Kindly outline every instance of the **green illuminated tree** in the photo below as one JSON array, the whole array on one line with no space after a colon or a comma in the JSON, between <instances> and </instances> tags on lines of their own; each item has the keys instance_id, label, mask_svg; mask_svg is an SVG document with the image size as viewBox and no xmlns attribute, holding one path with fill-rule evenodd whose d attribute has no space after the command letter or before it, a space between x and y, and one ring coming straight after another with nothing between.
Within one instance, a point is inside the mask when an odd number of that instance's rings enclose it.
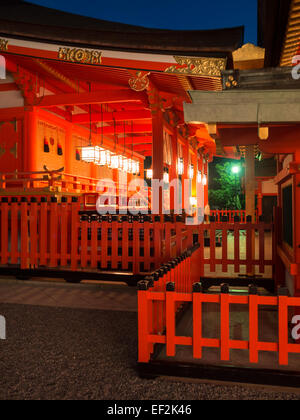
<instances>
[{"instance_id":1,"label":"green illuminated tree","mask_svg":"<svg viewBox=\"0 0 300 420\"><path fill-rule=\"evenodd\" d=\"M244 196L242 192L241 185L241 177L242 177L240 164L239 169L235 174L233 169L238 167L230 162L226 162L223 164L216 164L215 168L218 175L213 181L214 188L209 188L209 197L210 207L213 208L233 210L240 210L244 208Z\"/></svg>"}]
</instances>

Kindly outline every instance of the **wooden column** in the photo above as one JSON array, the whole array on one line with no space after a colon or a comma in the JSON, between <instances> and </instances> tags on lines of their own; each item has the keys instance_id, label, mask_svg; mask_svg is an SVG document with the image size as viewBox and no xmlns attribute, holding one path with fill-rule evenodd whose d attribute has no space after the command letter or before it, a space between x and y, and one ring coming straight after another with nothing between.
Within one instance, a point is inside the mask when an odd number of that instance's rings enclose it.
<instances>
[{"instance_id":1,"label":"wooden column","mask_svg":"<svg viewBox=\"0 0 300 420\"><path fill-rule=\"evenodd\" d=\"M36 151L40 145L39 146L37 137L38 133L38 129L37 125L38 123L36 111L35 107L28 107L25 111L24 143L23 145L24 155L24 165L23 170L26 172L35 171L37 170L36 165L37 167L36 156Z\"/></svg>"},{"instance_id":2,"label":"wooden column","mask_svg":"<svg viewBox=\"0 0 300 420\"><path fill-rule=\"evenodd\" d=\"M252 216L253 223L255 219L255 193L256 189L255 168L255 154L254 145L249 145L251 146L246 146L245 165L246 163L245 172L245 183L246 205L246 216Z\"/></svg>"},{"instance_id":3,"label":"wooden column","mask_svg":"<svg viewBox=\"0 0 300 420\"><path fill-rule=\"evenodd\" d=\"M245 163L245 184L246 206L246 216L252 216L252 223L255 223L255 194L256 190L255 169L255 152L254 145L246 146ZM252 242L252 259L255 259L255 232L253 229ZM254 267L251 271L246 274L253 277L255 271Z\"/></svg>"},{"instance_id":4,"label":"wooden column","mask_svg":"<svg viewBox=\"0 0 300 420\"><path fill-rule=\"evenodd\" d=\"M163 124L163 112L162 108L161 99L159 93L156 89L152 87L148 91L148 95L152 118L152 156L153 176L153 180L159 180L159 181L163 179L164 165L164 147ZM162 201L163 195L160 187L159 200L159 213L162 214Z\"/></svg>"},{"instance_id":5,"label":"wooden column","mask_svg":"<svg viewBox=\"0 0 300 420\"><path fill-rule=\"evenodd\" d=\"M68 125L66 128L65 150L65 172L69 174L72 174L72 160L74 159L75 155L75 150L73 150L72 139L72 130L71 126Z\"/></svg>"},{"instance_id":6,"label":"wooden column","mask_svg":"<svg viewBox=\"0 0 300 420\"><path fill-rule=\"evenodd\" d=\"M300 265L300 221L298 216L300 209L300 174L296 174L294 181L294 202L295 200L294 209L294 231L295 239L294 237L295 251L295 258L298 265L298 274L295 278L295 296L300 297L300 273L299 269ZM297 149L294 156L296 162L300 162L300 149ZM300 314L300 308L298 308L297 314Z\"/></svg>"}]
</instances>

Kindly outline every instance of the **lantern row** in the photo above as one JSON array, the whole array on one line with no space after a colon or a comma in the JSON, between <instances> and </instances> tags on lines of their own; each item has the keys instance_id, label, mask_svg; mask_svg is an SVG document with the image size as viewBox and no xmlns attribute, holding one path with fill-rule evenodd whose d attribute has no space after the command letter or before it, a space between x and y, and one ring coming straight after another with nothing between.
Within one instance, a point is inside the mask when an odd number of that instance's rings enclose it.
<instances>
[{"instance_id":1,"label":"lantern row","mask_svg":"<svg viewBox=\"0 0 300 420\"><path fill-rule=\"evenodd\" d=\"M113 153L108 150L102 148L98 146L86 146L82 148L82 159L84 162L93 163L99 166L106 166L112 169L117 169L129 173L134 174L138 174L140 171L140 165L138 161L119 155Z\"/></svg>"}]
</instances>

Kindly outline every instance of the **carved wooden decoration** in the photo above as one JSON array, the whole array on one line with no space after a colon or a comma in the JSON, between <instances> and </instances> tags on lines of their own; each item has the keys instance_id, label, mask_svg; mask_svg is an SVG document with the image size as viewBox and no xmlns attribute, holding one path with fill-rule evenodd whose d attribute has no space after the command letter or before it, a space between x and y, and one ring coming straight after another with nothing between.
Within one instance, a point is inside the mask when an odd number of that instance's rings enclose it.
<instances>
[{"instance_id":1,"label":"carved wooden decoration","mask_svg":"<svg viewBox=\"0 0 300 420\"><path fill-rule=\"evenodd\" d=\"M102 52L95 50L90 50L74 48L59 48L58 54L58 58L61 60L77 63L90 64L101 64L102 60Z\"/></svg>"},{"instance_id":2,"label":"carved wooden decoration","mask_svg":"<svg viewBox=\"0 0 300 420\"><path fill-rule=\"evenodd\" d=\"M166 73L170 73L191 75L204 76L217 77L221 77L221 72L226 69L227 59L220 58L200 57L189 57L175 56L174 59L176 60L177 64L170 67L165 70Z\"/></svg>"}]
</instances>

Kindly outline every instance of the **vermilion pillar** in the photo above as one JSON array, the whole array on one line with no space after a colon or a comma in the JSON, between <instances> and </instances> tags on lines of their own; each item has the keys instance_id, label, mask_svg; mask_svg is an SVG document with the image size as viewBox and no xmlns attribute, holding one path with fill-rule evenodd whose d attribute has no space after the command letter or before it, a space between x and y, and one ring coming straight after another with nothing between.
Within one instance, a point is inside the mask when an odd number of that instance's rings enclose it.
<instances>
[{"instance_id":1,"label":"vermilion pillar","mask_svg":"<svg viewBox=\"0 0 300 420\"><path fill-rule=\"evenodd\" d=\"M295 295L300 297L300 268L299 270L300 264L300 218L298 217L300 210L300 174L296 174L294 182L294 198L295 202L294 207L294 219L295 249L295 256L296 262L298 266L298 274L295 278ZM300 163L300 148L296 150L295 157L296 162Z\"/></svg>"},{"instance_id":2,"label":"vermilion pillar","mask_svg":"<svg viewBox=\"0 0 300 420\"><path fill-rule=\"evenodd\" d=\"M245 165L246 163L245 172L245 182L246 204L246 215L252 217L252 223L256 222L255 221L255 195L256 185L255 172L255 152L254 145L246 146ZM252 243L252 257L254 260L255 252L255 233L253 230ZM246 273L250 276L254 274L254 269L253 267L253 271Z\"/></svg>"},{"instance_id":3,"label":"vermilion pillar","mask_svg":"<svg viewBox=\"0 0 300 420\"><path fill-rule=\"evenodd\" d=\"M148 90L148 95L152 118L152 156L153 176L153 180L159 180L159 181L163 179L164 165L164 147L163 124L163 113L161 105L161 100L158 92L154 87ZM160 187L159 196L159 213L162 214L162 201L163 195Z\"/></svg>"},{"instance_id":4,"label":"vermilion pillar","mask_svg":"<svg viewBox=\"0 0 300 420\"><path fill-rule=\"evenodd\" d=\"M254 223L255 213L255 186L256 182L255 175L255 158L254 145L249 145L251 146L246 146L246 151L245 162L246 166L245 173L245 179L246 201L246 216L252 216L252 220Z\"/></svg>"},{"instance_id":5,"label":"vermilion pillar","mask_svg":"<svg viewBox=\"0 0 300 420\"><path fill-rule=\"evenodd\" d=\"M25 113L24 126L24 143L23 147L24 153L24 165L23 169L25 172L36 171L36 161L37 163L36 154L36 150L38 150L37 125L37 116L35 108L31 106L31 108L26 109Z\"/></svg>"}]
</instances>

